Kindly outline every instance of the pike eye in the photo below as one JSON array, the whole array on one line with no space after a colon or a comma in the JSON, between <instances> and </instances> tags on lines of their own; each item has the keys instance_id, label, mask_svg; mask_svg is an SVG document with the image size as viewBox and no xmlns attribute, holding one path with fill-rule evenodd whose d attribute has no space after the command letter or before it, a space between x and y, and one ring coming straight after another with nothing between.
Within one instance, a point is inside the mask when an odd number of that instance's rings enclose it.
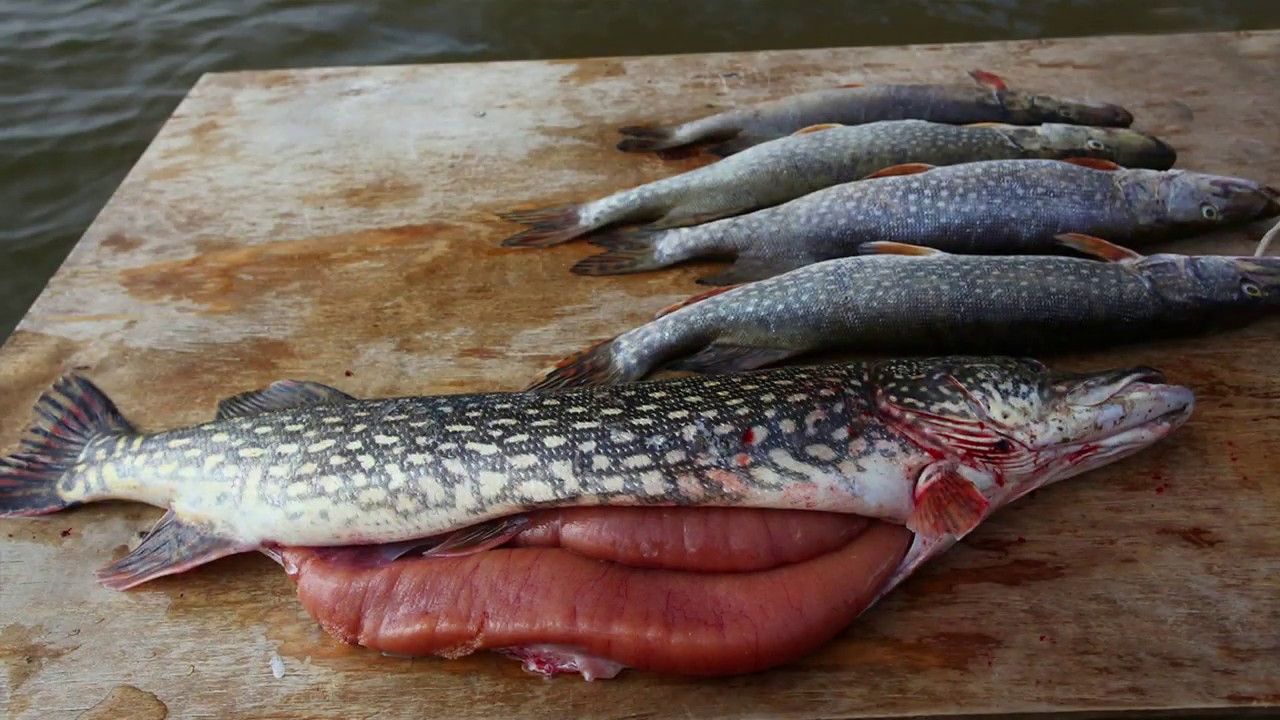
<instances>
[{"instance_id":1,"label":"pike eye","mask_svg":"<svg viewBox=\"0 0 1280 720\"><path fill-rule=\"evenodd\" d=\"M1105 145L1100 141L1096 139L1088 139L1085 144L1088 149L1096 151L1100 151L1105 149Z\"/></svg>"},{"instance_id":2,"label":"pike eye","mask_svg":"<svg viewBox=\"0 0 1280 720\"><path fill-rule=\"evenodd\" d=\"M1259 298L1263 295L1261 288L1256 284L1250 281L1242 281L1241 286L1241 291L1247 296L1251 298Z\"/></svg>"},{"instance_id":3,"label":"pike eye","mask_svg":"<svg viewBox=\"0 0 1280 720\"><path fill-rule=\"evenodd\" d=\"M1203 218L1212 221L1218 219L1219 215L1217 208L1210 204L1206 203L1201 205L1201 213Z\"/></svg>"}]
</instances>

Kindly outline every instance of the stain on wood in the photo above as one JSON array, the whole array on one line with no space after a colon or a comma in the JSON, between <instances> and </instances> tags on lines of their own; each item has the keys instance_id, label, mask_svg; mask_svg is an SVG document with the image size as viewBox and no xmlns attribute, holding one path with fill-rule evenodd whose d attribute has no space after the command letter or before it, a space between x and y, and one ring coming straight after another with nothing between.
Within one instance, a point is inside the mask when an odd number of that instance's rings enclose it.
<instances>
[{"instance_id":1,"label":"stain on wood","mask_svg":"<svg viewBox=\"0 0 1280 720\"><path fill-rule=\"evenodd\" d=\"M1280 184L1280 154L1268 130L1280 113L1280 32L1257 32L534 62L277 71L207 75L181 103L0 353L0 448L10 448L31 418L31 405L58 375L76 368L96 380L140 428L152 430L209 420L221 398L286 377L321 381L364 396L522 388L559 358L650 319L656 311L697 292L707 264L610 279L571 276L567 268L593 250L581 242L536 252L500 248L500 240L520 229L495 217L501 210L584 199L706 164L705 154L671 161L616 152L618 125L680 118L789 93L857 82L946 82L978 67L1002 74L1015 86L1121 102L1135 112L1138 128L1167 135L1179 147L1179 166ZM1273 449L1280 432L1279 321L1215 335L1052 359L1069 370L1149 363L1198 390L1197 414L1175 437L1129 460L1038 492L1007 508L812 655L758 676L705 680L626 672L609 682L533 678L507 659L486 653L454 661L392 658L334 642L301 610L281 569L259 554L231 557L123 594L99 588L92 571L131 548L162 513L157 508L106 502L48 518L0 521L0 705L13 718L182 717L410 717L781 718L1070 714L1238 713L1280 709L1280 611L1274 578L1280 577L1280 494ZM1169 245L1178 250L1250 254L1264 225Z\"/></svg>"}]
</instances>

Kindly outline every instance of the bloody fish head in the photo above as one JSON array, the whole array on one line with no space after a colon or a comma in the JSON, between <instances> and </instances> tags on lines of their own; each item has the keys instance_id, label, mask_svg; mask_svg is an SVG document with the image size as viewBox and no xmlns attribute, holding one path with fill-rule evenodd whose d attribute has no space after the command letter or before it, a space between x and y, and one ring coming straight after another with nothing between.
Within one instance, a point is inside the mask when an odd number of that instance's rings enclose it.
<instances>
[{"instance_id":1,"label":"bloody fish head","mask_svg":"<svg viewBox=\"0 0 1280 720\"><path fill-rule=\"evenodd\" d=\"M1119 127L1099 127L1058 123L1048 123L1034 128L1038 133L1043 146L1054 151L1059 158L1088 157L1110 160L1125 167L1167 170L1173 166L1177 158L1177 152L1171 145L1157 137L1145 132Z\"/></svg>"},{"instance_id":2,"label":"bloody fish head","mask_svg":"<svg viewBox=\"0 0 1280 720\"><path fill-rule=\"evenodd\" d=\"M905 432L976 487L994 510L1035 489L1127 457L1164 438L1188 419L1194 407L1194 394L1185 387L1166 384L1161 373L1146 366L1089 373L1068 373L1051 369L1036 360L1022 358L986 357L961 359L951 358L885 363L873 370L873 381L880 390L880 408L889 408Z\"/></svg>"},{"instance_id":3,"label":"bloody fish head","mask_svg":"<svg viewBox=\"0 0 1280 720\"><path fill-rule=\"evenodd\" d=\"M1128 128L1134 119L1132 114L1123 107L1111 103L1091 101L1047 95L1032 95L1025 99L1031 111L1045 122L1054 122L1084 125Z\"/></svg>"},{"instance_id":4,"label":"bloody fish head","mask_svg":"<svg viewBox=\"0 0 1280 720\"><path fill-rule=\"evenodd\" d=\"M1227 225L1280 214L1280 205L1276 190L1247 179L1183 171L1168 171L1160 180L1158 194L1163 200L1167 220L1175 224L1189 227L1204 228Z\"/></svg>"}]
</instances>

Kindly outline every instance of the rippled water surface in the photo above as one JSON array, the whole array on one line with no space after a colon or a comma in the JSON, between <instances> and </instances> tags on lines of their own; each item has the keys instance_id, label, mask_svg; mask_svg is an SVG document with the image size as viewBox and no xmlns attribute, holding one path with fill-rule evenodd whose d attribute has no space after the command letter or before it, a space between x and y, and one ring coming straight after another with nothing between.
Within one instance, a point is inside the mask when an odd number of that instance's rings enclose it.
<instances>
[{"instance_id":1,"label":"rippled water surface","mask_svg":"<svg viewBox=\"0 0 1280 720\"><path fill-rule=\"evenodd\" d=\"M288 2L280 0L0 0L0 295L0 339L7 335L186 91L203 72L309 66L568 57L1002 39L1073 35L1229 30L1280 27L1280 0L659 0L407 0L376 2Z\"/></svg>"}]
</instances>

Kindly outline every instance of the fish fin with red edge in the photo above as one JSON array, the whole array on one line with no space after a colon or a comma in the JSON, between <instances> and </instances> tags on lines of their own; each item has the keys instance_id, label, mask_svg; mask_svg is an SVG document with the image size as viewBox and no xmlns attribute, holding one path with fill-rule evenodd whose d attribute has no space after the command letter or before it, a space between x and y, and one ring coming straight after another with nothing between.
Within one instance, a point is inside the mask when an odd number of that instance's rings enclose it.
<instances>
[{"instance_id":1,"label":"fish fin with red edge","mask_svg":"<svg viewBox=\"0 0 1280 720\"><path fill-rule=\"evenodd\" d=\"M949 253L929 247L890 241L873 241L861 244L858 248L858 253L864 255L886 254L914 256L924 256L945 255Z\"/></svg>"},{"instance_id":2,"label":"fish fin with red edge","mask_svg":"<svg viewBox=\"0 0 1280 720\"><path fill-rule=\"evenodd\" d=\"M612 339L596 343L565 358L541 378L526 388L527 391L614 384L631 378L617 365Z\"/></svg>"},{"instance_id":3,"label":"fish fin with red edge","mask_svg":"<svg viewBox=\"0 0 1280 720\"><path fill-rule=\"evenodd\" d=\"M173 510L169 510L135 549L119 560L98 570L95 575L103 586L116 590L125 590L163 576L177 574L226 556L255 549L254 545L219 536L208 527L179 517Z\"/></svg>"},{"instance_id":4,"label":"fish fin with red edge","mask_svg":"<svg viewBox=\"0 0 1280 720\"><path fill-rule=\"evenodd\" d=\"M980 85L999 91L1008 90L1008 86L1005 80L1000 76L992 72L979 69L975 69L968 72L971 78Z\"/></svg>"},{"instance_id":5,"label":"fish fin with red edge","mask_svg":"<svg viewBox=\"0 0 1280 720\"><path fill-rule=\"evenodd\" d=\"M821 124L815 124L800 129L792 133L793 136L809 134L831 129L842 127L845 127L841 124L837 123L823 123Z\"/></svg>"},{"instance_id":6,"label":"fish fin with red edge","mask_svg":"<svg viewBox=\"0 0 1280 720\"><path fill-rule=\"evenodd\" d=\"M1104 171L1117 171L1126 169L1122 165L1106 159L1085 157L1062 158L1061 162L1065 162L1071 164L1092 169Z\"/></svg>"},{"instance_id":7,"label":"fish fin with red edge","mask_svg":"<svg viewBox=\"0 0 1280 720\"><path fill-rule=\"evenodd\" d=\"M991 505L973 483L959 475L952 466L942 463L935 463L924 470L915 493L915 507L905 526L912 531L931 538L946 533L961 539L979 525Z\"/></svg>"},{"instance_id":8,"label":"fish fin with red edge","mask_svg":"<svg viewBox=\"0 0 1280 720\"><path fill-rule=\"evenodd\" d=\"M1101 238L1081 233L1062 233L1054 236L1055 241L1064 246L1109 262L1124 262L1142 259L1143 255L1131 249L1110 242Z\"/></svg>"},{"instance_id":9,"label":"fish fin with red edge","mask_svg":"<svg viewBox=\"0 0 1280 720\"><path fill-rule=\"evenodd\" d=\"M129 435L135 431L107 395L86 378L76 375L68 375L61 378L37 400L34 411L43 421L29 429L28 436L21 439L24 451L0 457L0 517L30 516L58 512L86 502L89 498L67 499L59 490L59 481L76 466L88 443L99 437Z\"/></svg>"},{"instance_id":10,"label":"fish fin with red edge","mask_svg":"<svg viewBox=\"0 0 1280 720\"><path fill-rule=\"evenodd\" d=\"M923 163L904 163L883 168L862 178L864 180L885 177L901 176L922 173L936 168L935 165Z\"/></svg>"}]
</instances>

